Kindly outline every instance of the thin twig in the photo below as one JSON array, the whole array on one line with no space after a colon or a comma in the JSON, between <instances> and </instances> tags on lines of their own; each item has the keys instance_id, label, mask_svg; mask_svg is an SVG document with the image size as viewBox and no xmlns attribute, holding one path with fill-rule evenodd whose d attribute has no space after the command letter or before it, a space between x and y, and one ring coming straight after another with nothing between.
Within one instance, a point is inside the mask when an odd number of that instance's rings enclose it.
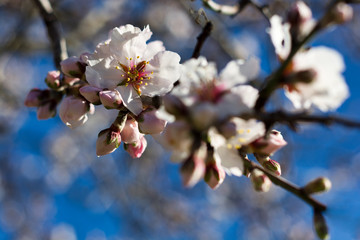
<instances>
[{"instance_id":1,"label":"thin twig","mask_svg":"<svg viewBox=\"0 0 360 240\"><path fill-rule=\"evenodd\" d=\"M51 42L54 59L54 63L57 69L60 69L60 62L68 57L65 40L62 35L62 29L60 23L55 15L50 3L48 0L33 0L34 3L38 8L44 22L46 26L49 38Z\"/></svg>"},{"instance_id":2,"label":"thin twig","mask_svg":"<svg viewBox=\"0 0 360 240\"><path fill-rule=\"evenodd\" d=\"M205 41L210 35L212 31L213 27L213 25L211 21L208 21L204 27L201 33L197 38L197 43L193 52L192 57L193 58L197 58L200 56L200 52L203 45Z\"/></svg>"},{"instance_id":3,"label":"thin twig","mask_svg":"<svg viewBox=\"0 0 360 240\"><path fill-rule=\"evenodd\" d=\"M275 175L267 170L261 167L255 163L251 161L244 161L245 167L249 169L250 171L253 169L257 169L263 172L274 184L279 186L284 189L292 193L307 203L311 206L312 206L315 211L319 211L321 212L326 210L327 208L325 205L313 198L307 194L299 187L290 182L283 178Z\"/></svg>"}]
</instances>

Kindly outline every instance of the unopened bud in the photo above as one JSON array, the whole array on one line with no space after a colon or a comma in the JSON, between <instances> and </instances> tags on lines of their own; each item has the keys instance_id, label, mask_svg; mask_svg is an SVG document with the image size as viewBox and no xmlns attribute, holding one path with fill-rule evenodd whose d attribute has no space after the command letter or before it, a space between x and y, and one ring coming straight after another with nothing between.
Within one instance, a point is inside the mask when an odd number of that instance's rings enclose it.
<instances>
[{"instance_id":1,"label":"unopened bud","mask_svg":"<svg viewBox=\"0 0 360 240\"><path fill-rule=\"evenodd\" d=\"M342 24L349 21L353 18L353 8L349 5L343 2L338 2L340 3L337 3L333 11L333 22L338 24Z\"/></svg>"},{"instance_id":2,"label":"unopened bud","mask_svg":"<svg viewBox=\"0 0 360 240\"><path fill-rule=\"evenodd\" d=\"M85 64L77 57L75 55L64 60L60 62L62 72L66 75L70 77L81 78L85 72Z\"/></svg>"},{"instance_id":3,"label":"unopened bud","mask_svg":"<svg viewBox=\"0 0 360 240\"><path fill-rule=\"evenodd\" d=\"M151 111L145 111L140 114L137 118L138 123L140 132L144 134L157 134L161 133L164 129L166 125L167 121L158 118L156 114L157 110L153 110Z\"/></svg>"},{"instance_id":4,"label":"unopened bud","mask_svg":"<svg viewBox=\"0 0 360 240\"><path fill-rule=\"evenodd\" d=\"M122 99L119 92L116 90L108 90L104 91L101 91L99 94L100 100L104 107L108 109L115 109L121 106L122 102Z\"/></svg>"},{"instance_id":5,"label":"unopened bud","mask_svg":"<svg viewBox=\"0 0 360 240\"><path fill-rule=\"evenodd\" d=\"M143 134L138 141L133 143L128 144L124 144L124 146L125 150L129 153L132 158L140 158L145 150L147 146L147 141Z\"/></svg>"},{"instance_id":6,"label":"unopened bud","mask_svg":"<svg viewBox=\"0 0 360 240\"><path fill-rule=\"evenodd\" d=\"M72 96L69 96L64 99L60 106L59 115L61 119L68 127L73 128L77 127L85 123L88 119L87 113L91 113L91 115L94 111L94 106L85 100L85 99Z\"/></svg>"},{"instance_id":7,"label":"unopened bud","mask_svg":"<svg viewBox=\"0 0 360 240\"><path fill-rule=\"evenodd\" d=\"M204 181L213 189L215 189L221 185L224 180L226 176L225 170L222 167L222 166L214 161L206 165L206 170L204 178Z\"/></svg>"},{"instance_id":8,"label":"unopened bud","mask_svg":"<svg viewBox=\"0 0 360 240\"><path fill-rule=\"evenodd\" d=\"M100 104L100 101L99 92L103 90L100 88L89 85L87 85L82 87L79 90L80 93L85 99L94 104Z\"/></svg>"},{"instance_id":9,"label":"unopened bud","mask_svg":"<svg viewBox=\"0 0 360 240\"><path fill-rule=\"evenodd\" d=\"M329 231L327 226L326 221L324 217L321 212L315 211L313 219L314 225L315 230L317 234L320 239L324 239L325 240L330 238Z\"/></svg>"},{"instance_id":10,"label":"unopened bud","mask_svg":"<svg viewBox=\"0 0 360 240\"><path fill-rule=\"evenodd\" d=\"M39 106L37 110L37 118L40 120L45 120L54 117L56 114L56 102L52 101L49 101L43 105Z\"/></svg>"},{"instance_id":11,"label":"unopened bud","mask_svg":"<svg viewBox=\"0 0 360 240\"><path fill-rule=\"evenodd\" d=\"M42 90L38 89L32 89L28 94L24 102L25 106L30 107L36 107L40 106L41 102L41 100Z\"/></svg>"},{"instance_id":12,"label":"unopened bud","mask_svg":"<svg viewBox=\"0 0 360 240\"><path fill-rule=\"evenodd\" d=\"M271 159L268 160L263 162L262 165L264 168L272 172L278 176L282 175L281 174L281 168L280 164L276 161Z\"/></svg>"},{"instance_id":13,"label":"unopened bud","mask_svg":"<svg viewBox=\"0 0 360 240\"><path fill-rule=\"evenodd\" d=\"M59 87L60 85L60 71L49 71L45 80L46 84L51 88L55 89Z\"/></svg>"},{"instance_id":14,"label":"unopened bud","mask_svg":"<svg viewBox=\"0 0 360 240\"><path fill-rule=\"evenodd\" d=\"M296 1L292 6L288 14L288 21L291 25L292 27L295 26L299 27L302 24L307 21L312 19L312 13L310 8L302 1Z\"/></svg>"},{"instance_id":15,"label":"unopened bud","mask_svg":"<svg viewBox=\"0 0 360 240\"><path fill-rule=\"evenodd\" d=\"M271 181L262 171L258 169L253 169L255 170L252 170L250 178L253 184L254 189L257 191L264 192L268 192L270 189L271 185Z\"/></svg>"},{"instance_id":16,"label":"unopened bud","mask_svg":"<svg viewBox=\"0 0 360 240\"><path fill-rule=\"evenodd\" d=\"M121 142L120 130L113 125L110 128L102 130L98 135L98 138L96 144L96 152L97 156L101 156L109 154L115 151L119 146Z\"/></svg>"},{"instance_id":17,"label":"unopened bud","mask_svg":"<svg viewBox=\"0 0 360 240\"><path fill-rule=\"evenodd\" d=\"M310 182L303 187L303 191L307 194L312 194L325 192L330 190L332 185L330 180L329 179L324 177L320 177Z\"/></svg>"},{"instance_id":18,"label":"unopened bud","mask_svg":"<svg viewBox=\"0 0 360 240\"><path fill-rule=\"evenodd\" d=\"M72 86L76 83L80 81L80 78L76 78L67 76L65 74L64 78L63 83L67 85Z\"/></svg>"},{"instance_id":19,"label":"unopened bud","mask_svg":"<svg viewBox=\"0 0 360 240\"><path fill-rule=\"evenodd\" d=\"M202 144L200 148L195 151L183 164L180 170L180 172L182 176L184 186L188 187L192 187L203 178L206 169L205 162L206 154L207 150L205 144Z\"/></svg>"},{"instance_id":20,"label":"unopened bud","mask_svg":"<svg viewBox=\"0 0 360 240\"><path fill-rule=\"evenodd\" d=\"M281 148L288 144L287 143L280 132L276 130L272 130L269 136L260 138L251 143L252 148L255 153L259 153L265 155L271 155Z\"/></svg>"},{"instance_id":21,"label":"unopened bud","mask_svg":"<svg viewBox=\"0 0 360 240\"><path fill-rule=\"evenodd\" d=\"M122 141L127 144L132 143L134 143L139 141L141 135L138 128L138 123L134 119L130 118L128 119L127 119L124 127L121 132Z\"/></svg>"}]
</instances>

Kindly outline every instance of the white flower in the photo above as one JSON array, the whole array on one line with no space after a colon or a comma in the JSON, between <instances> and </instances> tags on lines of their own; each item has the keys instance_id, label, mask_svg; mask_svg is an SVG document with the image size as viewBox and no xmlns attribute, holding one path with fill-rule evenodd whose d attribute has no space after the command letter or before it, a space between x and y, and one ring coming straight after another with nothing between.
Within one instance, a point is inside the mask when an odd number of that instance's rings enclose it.
<instances>
[{"instance_id":1,"label":"white flower","mask_svg":"<svg viewBox=\"0 0 360 240\"><path fill-rule=\"evenodd\" d=\"M349 91L345 81L342 75L345 67L342 57L337 51L326 47L315 47L310 50L298 53L293 60L293 72L308 70L314 71L315 76L310 83L299 82L285 85L286 95L292 102L297 109L308 109L314 106L323 111L334 110L340 106L349 95Z\"/></svg>"},{"instance_id":2,"label":"white flower","mask_svg":"<svg viewBox=\"0 0 360 240\"><path fill-rule=\"evenodd\" d=\"M271 40L275 48L275 51L278 56L281 60L285 60L289 54L291 49L291 41L290 28L290 24L286 23L284 24L282 23L282 19L279 15L275 15L270 18L270 22L271 26L268 30L268 32L271 38Z\"/></svg>"},{"instance_id":3,"label":"white flower","mask_svg":"<svg viewBox=\"0 0 360 240\"><path fill-rule=\"evenodd\" d=\"M246 121L242 119L238 118L234 118L230 121L235 125L234 132L231 137L227 139L216 130L217 129L211 128L209 131L209 136L211 145L215 148L214 157L216 161L220 162L226 173L230 175L241 176L244 168L242 159L239 155L238 150L254 141L265 134L265 127L263 123L255 120L250 120Z\"/></svg>"},{"instance_id":4,"label":"white flower","mask_svg":"<svg viewBox=\"0 0 360 240\"><path fill-rule=\"evenodd\" d=\"M229 62L224 69L218 76L215 64L207 61L203 56L196 59L191 59L183 64L182 75L180 79L180 84L170 93L181 99L184 104L190 108L194 106L193 113L197 109L207 110L205 112L215 120L214 112L217 120L249 110L254 104L257 98L258 91L249 85L240 85L257 76L259 69L259 63L257 59L251 57L248 61L241 60L237 60ZM209 126L212 121L205 123ZM198 106L204 104L207 106ZM195 119L199 119L198 115Z\"/></svg>"},{"instance_id":5,"label":"white flower","mask_svg":"<svg viewBox=\"0 0 360 240\"><path fill-rule=\"evenodd\" d=\"M95 52L84 57L88 65L86 69L86 79L91 85L103 88L116 89L120 94L123 100L123 104L133 113L137 116L142 110L142 103L140 97L142 95L150 96L163 95L171 90L174 82L178 80L180 76L180 56L174 52L166 51L161 41L156 41L146 44L152 34L148 26L142 31L138 28L131 25L126 25L118 28L115 28L111 31L109 40L99 44Z\"/></svg>"}]
</instances>

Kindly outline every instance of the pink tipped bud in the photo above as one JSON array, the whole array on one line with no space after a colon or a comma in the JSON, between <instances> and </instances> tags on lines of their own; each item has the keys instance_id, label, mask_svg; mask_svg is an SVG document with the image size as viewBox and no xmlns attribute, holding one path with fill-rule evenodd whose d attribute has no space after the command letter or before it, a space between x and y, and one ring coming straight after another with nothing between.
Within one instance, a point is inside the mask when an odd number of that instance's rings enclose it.
<instances>
[{"instance_id":1,"label":"pink tipped bud","mask_svg":"<svg viewBox=\"0 0 360 240\"><path fill-rule=\"evenodd\" d=\"M99 104L100 102L99 92L103 90L100 88L89 85L87 85L82 87L79 90L80 93L85 99L94 104Z\"/></svg>"},{"instance_id":2,"label":"pink tipped bud","mask_svg":"<svg viewBox=\"0 0 360 240\"><path fill-rule=\"evenodd\" d=\"M60 85L60 71L49 71L45 80L46 84L51 88L55 89L59 87Z\"/></svg>"},{"instance_id":3,"label":"pink tipped bud","mask_svg":"<svg viewBox=\"0 0 360 240\"><path fill-rule=\"evenodd\" d=\"M333 11L333 21L338 24L342 24L349 21L353 18L353 8L349 5L343 2L339 2L335 7Z\"/></svg>"},{"instance_id":4,"label":"pink tipped bud","mask_svg":"<svg viewBox=\"0 0 360 240\"><path fill-rule=\"evenodd\" d=\"M36 107L40 106L41 102L41 100L42 90L38 89L32 89L28 94L24 102L25 106L30 107Z\"/></svg>"},{"instance_id":5,"label":"pink tipped bud","mask_svg":"<svg viewBox=\"0 0 360 240\"><path fill-rule=\"evenodd\" d=\"M167 121L158 118L156 114L157 110L154 110L150 111L146 111L141 113L137 118L140 132L144 134L157 134L161 133L164 129L166 125Z\"/></svg>"},{"instance_id":6,"label":"pink tipped bud","mask_svg":"<svg viewBox=\"0 0 360 240\"><path fill-rule=\"evenodd\" d=\"M278 176L282 175L281 174L281 168L280 164L277 161L270 159L268 161L264 161L262 164L263 167L268 170L272 172Z\"/></svg>"},{"instance_id":7,"label":"pink tipped bud","mask_svg":"<svg viewBox=\"0 0 360 240\"><path fill-rule=\"evenodd\" d=\"M182 176L184 186L188 187L192 187L203 178L206 170L205 160L206 156L207 149L205 144L203 144L200 148L193 153L183 164L180 170L180 172Z\"/></svg>"},{"instance_id":8,"label":"pink tipped bud","mask_svg":"<svg viewBox=\"0 0 360 240\"><path fill-rule=\"evenodd\" d=\"M147 141L143 134L138 141L130 144L126 144L124 145L125 149L130 155L133 158L140 158L145 150L147 146Z\"/></svg>"},{"instance_id":9,"label":"pink tipped bud","mask_svg":"<svg viewBox=\"0 0 360 240\"><path fill-rule=\"evenodd\" d=\"M212 104L208 103L202 103L195 106L191 109L191 114L190 114L193 126L197 129L199 130L203 130L209 128L213 123L217 116L217 110Z\"/></svg>"},{"instance_id":10,"label":"pink tipped bud","mask_svg":"<svg viewBox=\"0 0 360 240\"><path fill-rule=\"evenodd\" d=\"M214 161L211 163L206 165L206 171L204 179L208 186L214 189L218 188L222 183L224 180L226 176L225 172L221 165Z\"/></svg>"},{"instance_id":11,"label":"pink tipped bud","mask_svg":"<svg viewBox=\"0 0 360 240\"><path fill-rule=\"evenodd\" d=\"M310 182L303 187L303 191L307 194L313 194L325 192L330 190L332 185L330 180L329 179L324 177L320 177Z\"/></svg>"},{"instance_id":12,"label":"pink tipped bud","mask_svg":"<svg viewBox=\"0 0 360 240\"><path fill-rule=\"evenodd\" d=\"M138 124L134 119L130 118L131 119L127 119L124 127L122 131L121 132L122 141L127 144L134 143L138 142L141 136L141 135L138 129Z\"/></svg>"},{"instance_id":13,"label":"pink tipped bud","mask_svg":"<svg viewBox=\"0 0 360 240\"><path fill-rule=\"evenodd\" d=\"M120 130L113 125L110 128L102 130L98 135L98 138L96 144L96 152L97 156L101 156L109 154L115 151L119 146L121 142L121 139Z\"/></svg>"},{"instance_id":14,"label":"pink tipped bud","mask_svg":"<svg viewBox=\"0 0 360 240\"><path fill-rule=\"evenodd\" d=\"M56 114L56 103L52 101L49 101L43 105L39 106L37 110L37 118L40 120L45 120L54 117Z\"/></svg>"},{"instance_id":15,"label":"pink tipped bud","mask_svg":"<svg viewBox=\"0 0 360 240\"><path fill-rule=\"evenodd\" d=\"M101 91L99 94L100 100L104 107L108 109L115 109L121 106L122 102L122 99L119 92L116 90L108 90L104 91Z\"/></svg>"},{"instance_id":16,"label":"pink tipped bud","mask_svg":"<svg viewBox=\"0 0 360 240\"><path fill-rule=\"evenodd\" d=\"M271 181L261 170L255 169L251 172L251 176L250 177L253 184L254 189L257 191L263 192L267 192L269 191L271 186Z\"/></svg>"},{"instance_id":17,"label":"pink tipped bud","mask_svg":"<svg viewBox=\"0 0 360 240\"><path fill-rule=\"evenodd\" d=\"M282 134L278 131L276 130L272 130L268 137L268 138L263 137L258 139L251 143L251 147L252 147L254 152L266 155L271 155L278 150L287 144L287 143L283 138Z\"/></svg>"},{"instance_id":18,"label":"pink tipped bud","mask_svg":"<svg viewBox=\"0 0 360 240\"><path fill-rule=\"evenodd\" d=\"M87 113L91 113L92 114L94 110L94 106L85 100L81 98L70 96L71 97L66 97L61 104L59 112L59 115L61 119L67 126L71 128L75 128L85 123L88 119Z\"/></svg>"},{"instance_id":19,"label":"pink tipped bud","mask_svg":"<svg viewBox=\"0 0 360 240\"><path fill-rule=\"evenodd\" d=\"M61 65L61 71L66 75L70 77L81 78L85 72L85 66L83 62L77 57L75 55L64 60L60 63Z\"/></svg>"},{"instance_id":20,"label":"pink tipped bud","mask_svg":"<svg viewBox=\"0 0 360 240\"><path fill-rule=\"evenodd\" d=\"M315 211L313 219L314 225L315 230L317 234L320 239L324 239L325 240L330 238L328 227L326 223L326 221L324 217L321 212L319 212Z\"/></svg>"},{"instance_id":21,"label":"pink tipped bud","mask_svg":"<svg viewBox=\"0 0 360 240\"><path fill-rule=\"evenodd\" d=\"M291 9L288 14L288 19L289 23L293 26L298 26L312 19L312 12L310 8L302 1L297 1L292 5Z\"/></svg>"}]
</instances>

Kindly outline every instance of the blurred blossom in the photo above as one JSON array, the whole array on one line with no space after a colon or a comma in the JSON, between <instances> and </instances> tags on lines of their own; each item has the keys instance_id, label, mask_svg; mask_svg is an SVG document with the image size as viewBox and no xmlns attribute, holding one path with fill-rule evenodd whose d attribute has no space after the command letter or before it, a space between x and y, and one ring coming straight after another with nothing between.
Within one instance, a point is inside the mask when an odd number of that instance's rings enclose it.
<instances>
[{"instance_id":1,"label":"blurred blossom","mask_svg":"<svg viewBox=\"0 0 360 240\"><path fill-rule=\"evenodd\" d=\"M5 231L10 231L8 232L16 231L24 225L25 215L24 206L20 205L18 202L12 201L8 201L2 202L2 208L0 212L0 220L2 227Z\"/></svg>"},{"instance_id":2,"label":"blurred blossom","mask_svg":"<svg viewBox=\"0 0 360 240\"><path fill-rule=\"evenodd\" d=\"M50 234L50 240L77 240L75 229L70 225L65 223L61 223L52 228Z\"/></svg>"}]
</instances>

